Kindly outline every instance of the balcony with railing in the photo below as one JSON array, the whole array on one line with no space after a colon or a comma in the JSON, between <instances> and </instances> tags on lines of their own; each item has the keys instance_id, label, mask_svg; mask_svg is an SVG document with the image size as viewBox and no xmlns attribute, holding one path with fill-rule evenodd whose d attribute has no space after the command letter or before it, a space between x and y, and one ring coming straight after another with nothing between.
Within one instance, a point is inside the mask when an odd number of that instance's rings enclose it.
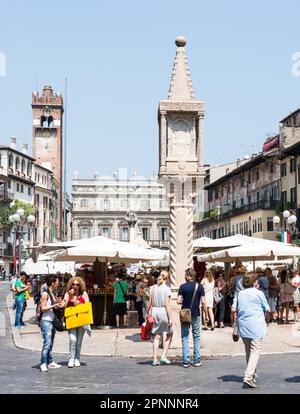
<instances>
[{"instance_id":1,"label":"balcony with railing","mask_svg":"<svg viewBox=\"0 0 300 414\"><path fill-rule=\"evenodd\" d=\"M205 218L201 221L196 224L197 228L205 226L211 224L211 223L230 219L230 218L234 217L250 212L257 210L276 210L281 207L280 200L260 200L259 202L247 204L239 207L235 207L235 208L231 205L225 205L220 208L220 214L214 214L214 216Z\"/></svg>"},{"instance_id":2,"label":"balcony with railing","mask_svg":"<svg viewBox=\"0 0 300 414\"><path fill-rule=\"evenodd\" d=\"M147 240L146 242L153 248L168 249L170 244L170 241L168 240Z\"/></svg>"},{"instance_id":3,"label":"balcony with railing","mask_svg":"<svg viewBox=\"0 0 300 414\"><path fill-rule=\"evenodd\" d=\"M10 192L6 191L8 190L0 189L0 203L1 201L4 202L9 202L13 201L14 197L14 193Z\"/></svg>"}]
</instances>

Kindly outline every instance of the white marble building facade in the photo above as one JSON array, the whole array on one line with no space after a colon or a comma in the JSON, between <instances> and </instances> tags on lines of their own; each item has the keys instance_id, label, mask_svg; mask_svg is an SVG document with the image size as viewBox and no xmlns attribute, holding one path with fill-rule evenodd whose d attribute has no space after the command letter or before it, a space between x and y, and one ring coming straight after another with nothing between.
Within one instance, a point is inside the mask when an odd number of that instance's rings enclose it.
<instances>
[{"instance_id":1,"label":"white marble building facade","mask_svg":"<svg viewBox=\"0 0 300 414\"><path fill-rule=\"evenodd\" d=\"M129 241L129 225L125 217L129 209L137 214L137 222L135 226L135 236L139 234L153 247L169 248L169 208L167 195L164 186L158 183L156 174L148 179L135 173L129 178L127 174L127 169L123 168L114 172L112 176L98 176L96 172L93 179L79 179L78 172L74 174L72 186L73 207L72 216L72 238L77 239L103 235L118 240Z\"/></svg>"}]
</instances>

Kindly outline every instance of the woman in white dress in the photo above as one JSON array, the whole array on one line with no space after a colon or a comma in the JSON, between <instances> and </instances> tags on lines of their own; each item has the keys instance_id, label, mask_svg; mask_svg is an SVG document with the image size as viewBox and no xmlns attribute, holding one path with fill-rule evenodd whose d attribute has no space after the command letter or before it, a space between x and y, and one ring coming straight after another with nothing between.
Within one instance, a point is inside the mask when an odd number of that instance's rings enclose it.
<instances>
[{"instance_id":1,"label":"woman in white dress","mask_svg":"<svg viewBox=\"0 0 300 414\"><path fill-rule=\"evenodd\" d=\"M170 365L171 361L167 359L167 354L172 338L172 323L170 317L170 312L171 290L166 284L169 279L169 275L167 271L162 271L157 280L157 285L152 286L150 290L150 298L148 310L148 315L152 314L154 321L152 332L153 337L154 335L153 344L153 361L152 365L155 366L162 364ZM162 356L159 362L158 357L159 342L161 336L165 336Z\"/></svg>"},{"instance_id":2,"label":"woman in white dress","mask_svg":"<svg viewBox=\"0 0 300 414\"><path fill-rule=\"evenodd\" d=\"M204 325L203 329L206 330L208 329L207 324L208 319L210 320L211 324L211 330L214 330L214 315L213 311L214 299L214 293L215 283L213 275L211 271L207 271L206 276L202 279L201 284L203 285L205 293L205 299L207 306L207 314L204 314Z\"/></svg>"}]
</instances>

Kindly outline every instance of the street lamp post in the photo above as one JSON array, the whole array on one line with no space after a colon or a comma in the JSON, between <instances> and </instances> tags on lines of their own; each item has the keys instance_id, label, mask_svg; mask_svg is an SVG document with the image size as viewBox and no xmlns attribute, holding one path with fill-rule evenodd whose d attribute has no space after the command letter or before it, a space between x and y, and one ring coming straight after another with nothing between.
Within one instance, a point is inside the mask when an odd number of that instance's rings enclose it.
<instances>
[{"instance_id":1,"label":"street lamp post","mask_svg":"<svg viewBox=\"0 0 300 414\"><path fill-rule=\"evenodd\" d=\"M273 217L274 231L275 229L276 233L281 235L281 241L290 243L291 241L291 235L293 235L297 233L297 229L296 225L297 221L297 217L288 210L284 210L280 215L282 215L282 220L281 217L277 215Z\"/></svg>"},{"instance_id":2,"label":"street lamp post","mask_svg":"<svg viewBox=\"0 0 300 414\"><path fill-rule=\"evenodd\" d=\"M25 234L32 233L34 228L35 220L35 215L30 215L25 219L24 215L25 213L24 209L19 208L15 214L9 216L9 221L12 226L11 232L15 235L15 241L18 240L18 271L20 275L22 264L22 244L21 242Z\"/></svg>"}]
</instances>

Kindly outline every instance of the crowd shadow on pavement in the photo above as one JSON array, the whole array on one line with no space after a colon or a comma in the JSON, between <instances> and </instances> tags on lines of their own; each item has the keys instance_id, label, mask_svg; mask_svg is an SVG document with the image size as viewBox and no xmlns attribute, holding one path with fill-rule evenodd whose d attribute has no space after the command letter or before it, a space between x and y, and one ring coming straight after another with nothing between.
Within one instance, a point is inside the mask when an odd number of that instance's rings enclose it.
<instances>
[{"instance_id":1,"label":"crowd shadow on pavement","mask_svg":"<svg viewBox=\"0 0 300 414\"><path fill-rule=\"evenodd\" d=\"M140 333L135 333L137 334L129 335L131 336L127 335L125 337L126 340L129 340L136 343L137 342L147 342L149 341L145 341L141 340L141 338Z\"/></svg>"},{"instance_id":2,"label":"crowd shadow on pavement","mask_svg":"<svg viewBox=\"0 0 300 414\"><path fill-rule=\"evenodd\" d=\"M243 381L243 377L234 375L226 375L216 378L219 379L223 380L223 382L237 382L242 383Z\"/></svg>"},{"instance_id":3,"label":"crowd shadow on pavement","mask_svg":"<svg viewBox=\"0 0 300 414\"><path fill-rule=\"evenodd\" d=\"M295 377L286 378L285 381L288 382L295 383L293 382L297 383L300 382L300 376L293 376Z\"/></svg>"}]
</instances>

